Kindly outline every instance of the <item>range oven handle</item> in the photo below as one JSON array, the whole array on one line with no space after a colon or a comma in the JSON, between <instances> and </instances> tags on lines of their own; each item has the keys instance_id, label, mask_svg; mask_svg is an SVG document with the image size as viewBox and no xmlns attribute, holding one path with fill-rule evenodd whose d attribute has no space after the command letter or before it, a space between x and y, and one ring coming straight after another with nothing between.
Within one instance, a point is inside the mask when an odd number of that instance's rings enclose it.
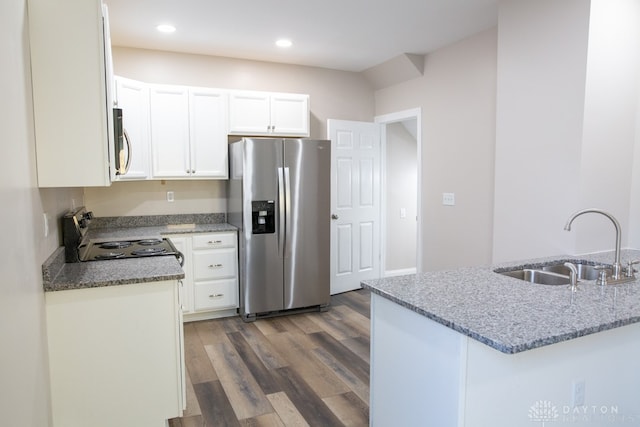
<instances>
[{"instance_id":1,"label":"range oven handle","mask_svg":"<svg viewBox=\"0 0 640 427\"><path fill-rule=\"evenodd\" d=\"M181 267L184 267L184 256L182 252L178 251L176 251L175 256L179 262Z\"/></svg>"}]
</instances>

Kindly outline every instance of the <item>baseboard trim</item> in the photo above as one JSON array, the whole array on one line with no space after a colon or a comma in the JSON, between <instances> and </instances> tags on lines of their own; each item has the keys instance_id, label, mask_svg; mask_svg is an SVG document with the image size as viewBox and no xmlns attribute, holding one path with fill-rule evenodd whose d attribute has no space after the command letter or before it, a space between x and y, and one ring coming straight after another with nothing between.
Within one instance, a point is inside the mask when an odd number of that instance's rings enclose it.
<instances>
[{"instance_id":1,"label":"baseboard trim","mask_svg":"<svg viewBox=\"0 0 640 427\"><path fill-rule=\"evenodd\" d=\"M388 270L384 272L384 277L389 277L405 275L416 274L416 268L408 268L406 269Z\"/></svg>"}]
</instances>

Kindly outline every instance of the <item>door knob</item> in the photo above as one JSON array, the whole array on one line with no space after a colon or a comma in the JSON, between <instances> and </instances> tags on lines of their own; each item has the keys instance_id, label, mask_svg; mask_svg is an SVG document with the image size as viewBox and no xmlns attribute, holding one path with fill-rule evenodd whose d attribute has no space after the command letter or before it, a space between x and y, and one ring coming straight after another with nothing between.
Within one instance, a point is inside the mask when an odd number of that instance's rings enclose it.
<instances>
[{"instance_id":1,"label":"door knob","mask_svg":"<svg viewBox=\"0 0 640 427\"><path fill-rule=\"evenodd\" d=\"M336 220L340 218L339 217L337 214L332 214L331 217L332 220Z\"/></svg>"}]
</instances>

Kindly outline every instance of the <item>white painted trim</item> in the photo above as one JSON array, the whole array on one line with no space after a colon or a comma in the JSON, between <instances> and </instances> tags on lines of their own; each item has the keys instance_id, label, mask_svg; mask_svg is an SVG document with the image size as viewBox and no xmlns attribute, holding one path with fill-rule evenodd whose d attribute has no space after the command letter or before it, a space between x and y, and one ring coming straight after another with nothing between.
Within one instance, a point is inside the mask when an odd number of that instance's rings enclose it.
<instances>
[{"instance_id":1,"label":"white painted trim","mask_svg":"<svg viewBox=\"0 0 640 427\"><path fill-rule=\"evenodd\" d=\"M385 125L410 119L416 119L416 125L417 131L416 135L417 149L417 211L416 268L416 272L422 272L422 201L422 128L421 124L422 112L422 108L419 107L378 116L374 117L374 122ZM381 265L381 271L385 271L386 247L386 210L384 209L386 201L384 197L386 193L386 126L382 126L381 133L381 158L382 162L381 169L381 188L382 192L381 197Z\"/></svg>"},{"instance_id":2,"label":"white painted trim","mask_svg":"<svg viewBox=\"0 0 640 427\"><path fill-rule=\"evenodd\" d=\"M416 274L417 270L416 268L405 268L407 269L388 270L384 272L384 277L390 277L406 275L412 274Z\"/></svg>"}]
</instances>

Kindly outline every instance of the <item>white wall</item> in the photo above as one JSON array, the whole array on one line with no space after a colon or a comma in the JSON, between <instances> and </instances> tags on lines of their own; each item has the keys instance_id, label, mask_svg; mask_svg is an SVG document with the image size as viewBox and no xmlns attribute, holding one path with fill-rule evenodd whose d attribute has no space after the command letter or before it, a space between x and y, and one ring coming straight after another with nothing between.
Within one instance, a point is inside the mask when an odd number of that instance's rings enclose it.
<instances>
[{"instance_id":1,"label":"white wall","mask_svg":"<svg viewBox=\"0 0 640 427\"><path fill-rule=\"evenodd\" d=\"M365 121L372 121L374 116L374 92L361 74L318 68L198 55L127 48L113 47L114 71L118 75L151 83L176 84L233 89L301 93L310 94L311 123L311 138L326 138L326 120L330 118ZM159 182L117 183L108 188L85 188L85 203L98 216L129 215L148 215L174 213L197 213L226 212L225 187L224 181L166 181L165 185ZM176 202L166 203L166 193L170 188L175 191Z\"/></svg>"},{"instance_id":2,"label":"white wall","mask_svg":"<svg viewBox=\"0 0 640 427\"><path fill-rule=\"evenodd\" d=\"M38 190L36 180L35 146L32 109L26 0L7 0L0 3L0 65L3 77L0 81L0 92L4 95L0 109L0 127L3 132L2 141L4 165L0 170L0 196L4 205L0 212L0 234L8 249L0 260L1 281L0 290L0 340L2 347L0 370L0 424L10 426L43 427L50 425L50 402L46 347L46 335L41 264L61 243L57 218L71 206L72 199L81 204L82 189L56 189ZM50 236L43 237L43 212L50 215Z\"/></svg>"},{"instance_id":3,"label":"white wall","mask_svg":"<svg viewBox=\"0 0 640 427\"><path fill-rule=\"evenodd\" d=\"M496 46L497 32L495 28L478 34L428 55L425 60L424 76L376 92L376 116L418 107L422 107L422 212L423 270L428 271L453 267L488 264L491 260L493 201L493 179L495 123L496 63ZM456 206L442 206L442 192L455 192Z\"/></svg>"},{"instance_id":4,"label":"white wall","mask_svg":"<svg viewBox=\"0 0 640 427\"><path fill-rule=\"evenodd\" d=\"M374 114L374 94L368 82L360 73L348 72L320 68L199 55L127 48L113 47L114 74L151 83L176 84L245 90L256 90L281 92L305 93L310 95L311 123L310 137L315 138L326 138L326 119L331 118L353 120L372 121Z\"/></svg>"},{"instance_id":5,"label":"white wall","mask_svg":"<svg viewBox=\"0 0 640 427\"><path fill-rule=\"evenodd\" d=\"M636 122L635 143L633 155L633 162L630 200L629 227L629 239L628 246L634 248L640 248L640 108L636 109ZM638 105L640 106L640 88L638 88L637 98L638 100Z\"/></svg>"},{"instance_id":6,"label":"white wall","mask_svg":"<svg viewBox=\"0 0 640 427\"><path fill-rule=\"evenodd\" d=\"M640 70L640 3L636 0L591 0L591 6L587 71L581 163L580 207L600 206L614 214L622 226L624 247L631 243L627 238L633 225L640 223L640 219L630 216L630 209L633 198L640 198L640 194L632 192L633 158L636 132ZM614 226L604 217L593 216L577 219L574 237L576 254L614 248Z\"/></svg>"},{"instance_id":7,"label":"white wall","mask_svg":"<svg viewBox=\"0 0 640 427\"><path fill-rule=\"evenodd\" d=\"M184 180L155 180L147 181L116 182L109 187L85 187L85 204L97 217L120 216L135 216L204 213L226 213L226 198L225 181L215 180L196 180L192 181ZM166 191L174 191L175 202L167 202Z\"/></svg>"},{"instance_id":8,"label":"white wall","mask_svg":"<svg viewBox=\"0 0 640 427\"><path fill-rule=\"evenodd\" d=\"M613 249L614 237L612 224L603 217L592 215L579 218L569 234L562 227L571 213L583 208L598 207L611 212L620 220L624 231L629 231L628 214L636 111L638 66L637 41L638 14L636 2L623 0L618 2L570 0L564 1L542 0L537 2L503 1L499 10L498 66L494 239L493 262L569 253L577 253Z\"/></svg>"},{"instance_id":9,"label":"white wall","mask_svg":"<svg viewBox=\"0 0 640 427\"><path fill-rule=\"evenodd\" d=\"M386 194L385 199L386 209L385 271L416 269L417 195L417 142L414 136L410 134L401 122L397 122L386 125L386 166L385 170L386 184ZM404 219L400 215L400 208L404 208L406 213ZM417 126L414 119L413 126Z\"/></svg>"}]
</instances>

